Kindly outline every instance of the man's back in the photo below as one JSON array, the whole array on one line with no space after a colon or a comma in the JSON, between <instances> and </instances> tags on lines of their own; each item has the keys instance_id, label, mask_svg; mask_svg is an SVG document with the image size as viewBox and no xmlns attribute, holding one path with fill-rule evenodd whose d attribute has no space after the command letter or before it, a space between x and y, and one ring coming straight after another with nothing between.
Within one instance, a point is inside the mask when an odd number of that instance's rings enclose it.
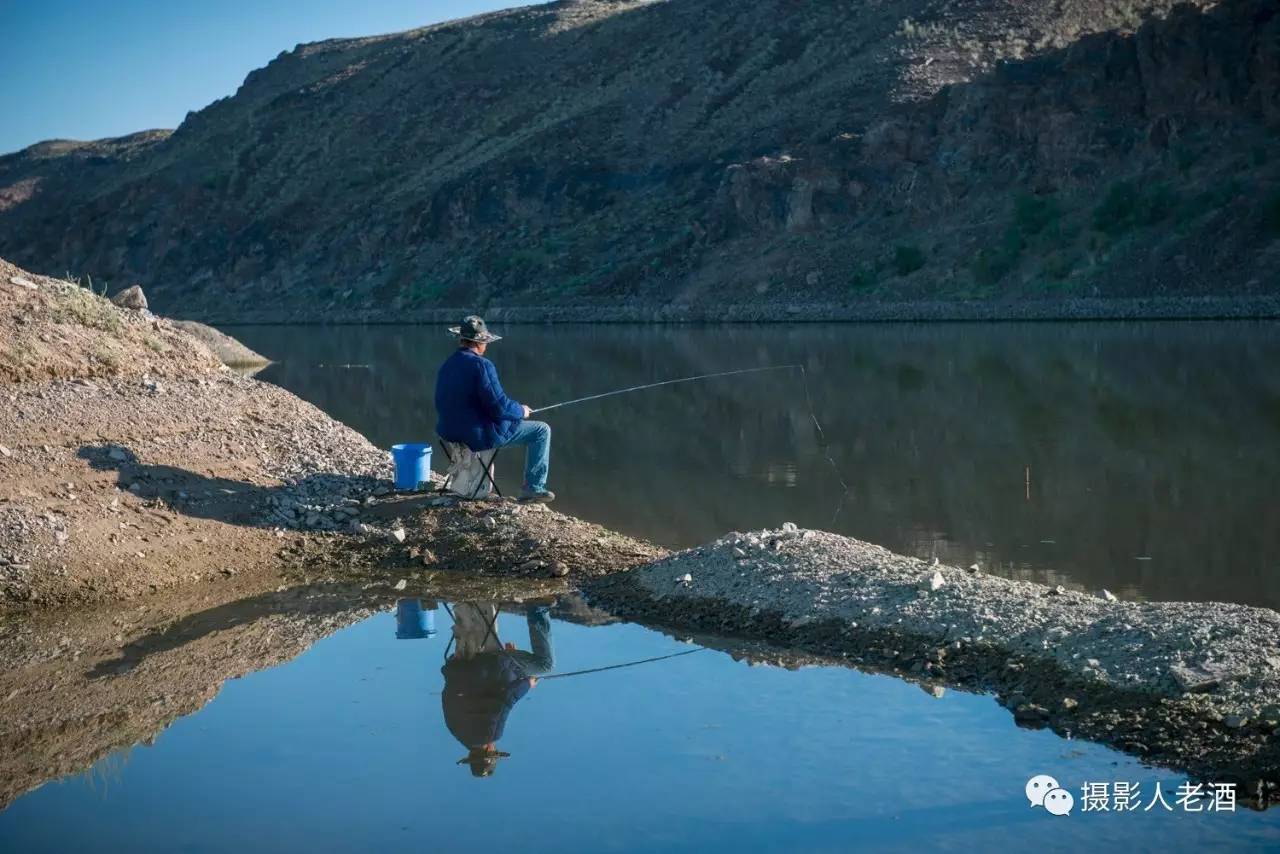
<instances>
[{"instance_id":1,"label":"man's back","mask_svg":"<svg viewBox=\"0 0 1280 854\"><path fill-rule=\"evenodd\" d=\"M435 392L435 405L438 415L437 432L444 439L465 444L475 452L499 447L511 438L524 415L522 406L508 397L499 383L496 370L491 362L467 348L459 348L443 363L438 371Z\"/></svg>"}]
</instances>

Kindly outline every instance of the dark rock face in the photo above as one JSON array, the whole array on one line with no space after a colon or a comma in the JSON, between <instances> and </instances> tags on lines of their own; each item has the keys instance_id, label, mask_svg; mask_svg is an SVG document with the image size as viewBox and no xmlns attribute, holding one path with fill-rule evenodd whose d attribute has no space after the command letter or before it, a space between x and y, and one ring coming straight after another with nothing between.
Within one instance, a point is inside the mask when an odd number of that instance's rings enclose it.
<instances>
[{"instance_id":1,"label":"dark rock face","mask_svg":"<svg viewBox=\"0 0 1280 854\"><path fill-rule=\"evenodd\" d=\"M680 305L787 300L840 303L1273 294L1280 241L1280 23L1271 0L1173 5L1165 0L1067 0L1054 4L1015 4L984 0L871 4L688 0L665 2L571 0L386 36L302 45L250 75L237 93L193 114L178 129L92 143L49 142L0 159L0 252L27 266L90 274L98 281L143 283L159 311L204 318L412 318L434 307Z\"/></svg>"}]
</instances>

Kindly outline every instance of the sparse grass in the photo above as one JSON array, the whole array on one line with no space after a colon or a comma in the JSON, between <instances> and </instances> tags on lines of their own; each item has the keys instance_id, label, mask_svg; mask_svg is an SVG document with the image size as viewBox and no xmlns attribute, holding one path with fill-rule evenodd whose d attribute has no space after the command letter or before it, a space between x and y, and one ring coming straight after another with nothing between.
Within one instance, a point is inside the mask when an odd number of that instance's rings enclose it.
<instances>
[{"instance_id":1,"label":"sparse grass","mask_svg":"<svg viewBox=\"0 0 1280 854\"><path fill-rule=\"evenodd\" d=\"M876 279L874 270L865 265L858 264L852 274L849 285L851 290L865 290L874 286Z\"/></svg>"},{"instance_id":2,"label":"sparse grass","mask_svg":"<svg viewBox=\"0 0 1280 854\"><path fill-rule=\"evenodd\" d=\"M1104 199L1094 211L1093 224L1097 230L1114 237L1134 229L1153 225L1161 221L1175 211L1178 205L1177 194L1166 184L1156 184L1146 188L1132 181L1118 181L1110 187Z\"/></svg>"},{"instance_id":3,"label":"sparse grass","mask_svg":"<svg viewBox=\"0 0 1280 854\"><path fill-rule=\"evenodd\" d=\"M1268 230L1273 237L1280 237L1280 190L1275 190L1269 197L1264 204L1263 213L1264 221Z\"/></svg>"},{"instance_id":4,"label":"sparse grass","mask_svg":"<svg viewBox=\"0 0 1280 854\"><path fill-rule=\"evenodd\" d=\"M977 284L987 286L995 285L1016 267L1026 243L1016 224L1006 229L998 245L981 249L974 257L971 263L971 271Z\"/></svg>"},{"instance_id":5,"label":"sparse grass","mask_svg":"<svg viewBox=\"0 0 1280 854\"><path fill-rule=\"evenodd\" d=\"M894 249L893 267L898 276L906 276L924 267L925 263L925 255L918 247L911 245L899 245Z\"/></svg>"},{"instance_id":6,"label":"sparse grass","mask_svg":"<svg viewBox=\"0 0 1280 854\"><path fill-rule=\"evenodd\" d=\"M1055 198L1022 194L1015 198L1015 225L1023 235L1031 236L1040 234L1050 226L1056 224L1061 215L1061 210Z\"/></svg>"},{"instance_id":7,"label":"sparse grass","mask_svg":"<svg viewBox=\"0 0 1280 854\"><path fill-rule=\"evenodd\" d=\"M1057 281L1065 280L1070 274L1074 266L1074 260L1068 252L1061 250L1051 250L1044 258L1042 264L1042 270L1049 279Z\"/></svg>"},{"instance_id":8,"label":"sparse grass","mask_svg":"<svg viewBox=\"0 0 1280 854\"><path fill-rule=\"evenodd\" d=\"M73 323L115 334L121 330L122 326L118 311L111 303L82 288L77 287L60 293L52 310L52 317L55 322L64 323Z\"/></svg>"},{"instance_id":9,"label":"sparse grass","mask_svg":"<svg viewBox=\"0 0 1280 854\"><path fill-rule=\"evenodd\" d=\"M168 347L159 339L154 336L148 335L143 338L145 346L157 353L162 353L167 351Z\"/></svg>"},{"instance_id":10,"label":"sparse grass","mask_svg":"<svg viewBox=\"0 0 1280 854\"><path fill-rule=\"evenodd\" d=\"M108 368L116 371L120 366L120 360L118 355L112 351L102 346L95 350L93 355L96 360Z\"/></svg>"}]
</instances>

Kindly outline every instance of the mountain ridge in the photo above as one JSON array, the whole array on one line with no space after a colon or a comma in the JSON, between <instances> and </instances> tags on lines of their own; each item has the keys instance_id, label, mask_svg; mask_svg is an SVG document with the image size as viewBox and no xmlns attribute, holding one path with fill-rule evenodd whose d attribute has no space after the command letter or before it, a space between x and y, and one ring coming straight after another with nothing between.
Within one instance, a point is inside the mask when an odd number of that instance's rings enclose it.
<instances>
[{"instance_id":1,"label":"mountain ridge","mask_svg":"<svg viewBox=\"0 0 1280 854\"><path fill-rule=\"evenodd\" d=\"M1069 0L1031 7L998 0L914 0L847 4L577 1L497 12L396 34L303 44L250 74L237 92L188 117L178 129L0 157L0 252L27 266L89 274L118 288L139 281L160 310L201 318L386 319L420 317L446 306L621 308L684 306L701 315L722 304L782 303L846 307L923 302L987 303L1200 297L1271 298L1280 254L1280 156L1274 131L1280 120L1280 30L1271 1L1242 0L1202 5Z\"/></svg>"}]
</instances>

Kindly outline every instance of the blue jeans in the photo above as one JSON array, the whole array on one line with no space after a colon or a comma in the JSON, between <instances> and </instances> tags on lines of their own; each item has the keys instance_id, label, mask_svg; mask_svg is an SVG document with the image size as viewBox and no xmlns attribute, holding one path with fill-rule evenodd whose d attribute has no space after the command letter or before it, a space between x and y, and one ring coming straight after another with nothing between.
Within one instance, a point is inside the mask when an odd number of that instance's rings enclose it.
<instances>
[{"instance_id":1,"label":"blue jeans","mask_svg":"<svg viewBox=\"0 0 1280 854\"><path fill-rule=\"evenodd\" d=\"M535 677L545 675L554 669L554 654L551 639L551 627L548 607L533 607L527 612L526 617L532 651L509 650L505 653L520 665L526 676Z\"/></svg>"},{"instance_id":2,"label":"blue jeans","mask_svg":"<svg viewBox=\"0 0 1280 854\"><path fill-rule=\"evenodd\" d=\"M535 492L545 492L549 466L551 427L546 422L525 420L520 422L514 434L502 447L509 447L517 445L526 445L524 484L527 488Z\"/></svg>"}]
</instances>

